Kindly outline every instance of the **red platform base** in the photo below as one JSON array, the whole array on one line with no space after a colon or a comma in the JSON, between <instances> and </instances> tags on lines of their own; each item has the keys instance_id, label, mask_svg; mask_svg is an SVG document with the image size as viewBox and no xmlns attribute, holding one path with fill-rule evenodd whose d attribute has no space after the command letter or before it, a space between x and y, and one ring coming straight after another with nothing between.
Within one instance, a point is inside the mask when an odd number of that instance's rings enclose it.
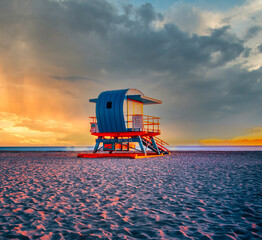
<instances>
[{"instance_id":1,"label":"red platform base","mask_svg":"<svg viewBox=\"0 0 262 240\"><path fill-rule=\"evenodd\" d=\"M79 153L77 156L77 157L82 158L130 158L135 159L140 158L157 157L163 156L163 154L159 155L156 154L152 152L153 153L146 153L148 154L140 153Z\"/></svg>"}]
</instances>

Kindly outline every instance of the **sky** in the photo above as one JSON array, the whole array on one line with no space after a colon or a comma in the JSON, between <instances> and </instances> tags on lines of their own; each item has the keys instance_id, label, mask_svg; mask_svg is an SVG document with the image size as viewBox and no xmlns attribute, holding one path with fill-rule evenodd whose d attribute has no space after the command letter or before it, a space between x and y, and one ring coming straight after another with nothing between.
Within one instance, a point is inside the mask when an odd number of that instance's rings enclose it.
<instances>
[{"instance_id":1,"label":"sky","mask_svg":"<svg viewBox=\"0 0 262 240\"><path fill-rule=\"evenodd\" d=\"M89 102L89 98L96 98L101 91L116 89L137 88L147 96L162 100L162 105L145 106L144 113L161 117L161 138L173 145L262 145L262 0L223 0L219 1L201 0L186 0L182 1L156 0L36 0L0 0L0 146L81 146L94 144L94 138L90 134L89 116L95 116L95 105Z\"/></svg>"}]
</instances>

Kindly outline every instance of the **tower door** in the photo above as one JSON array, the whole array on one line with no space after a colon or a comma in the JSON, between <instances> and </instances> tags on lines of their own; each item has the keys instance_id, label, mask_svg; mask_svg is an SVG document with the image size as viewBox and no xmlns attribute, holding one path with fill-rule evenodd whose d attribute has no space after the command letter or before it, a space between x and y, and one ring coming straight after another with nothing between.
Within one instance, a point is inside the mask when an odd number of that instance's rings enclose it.
<instances>
[{"instance_id":1,"label":"tower door","mask_svg":"<svg viewBox=\"0 0 262 240\"><path fill-rule=\"evenodd\" d=\"M143 103L141 102L130 99L127 99L127 122L127 128L132 131L140 131L143 127Z\"/></svg>"}]
</instances>

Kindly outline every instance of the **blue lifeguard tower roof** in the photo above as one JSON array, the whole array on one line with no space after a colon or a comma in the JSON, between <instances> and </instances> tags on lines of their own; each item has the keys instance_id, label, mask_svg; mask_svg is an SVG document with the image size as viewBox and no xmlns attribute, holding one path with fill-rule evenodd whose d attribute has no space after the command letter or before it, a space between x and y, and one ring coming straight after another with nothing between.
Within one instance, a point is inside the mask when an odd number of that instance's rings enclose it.
<instances>
[{"instance_id":1,"label":"blue lifeguard tower roof","mask_svg":"<svg viewBox=\"0 0 262 240\"><path fill-rule=\"evenodd\" d=\"M162 102L163 101L159 100L145 96L142 92L136 89L131 88L129 89L113 90L102 92L99 96L102 94L102 93L108 95L115 95L115 96L120 94L124 92L125 92L126 96L126 98L131 99L136 101L141 102L145 105L154 104L162 104ZM97 98L94 98L89 100L89 102L97 103L99 97Z\"/></svg>"}]
</instances>

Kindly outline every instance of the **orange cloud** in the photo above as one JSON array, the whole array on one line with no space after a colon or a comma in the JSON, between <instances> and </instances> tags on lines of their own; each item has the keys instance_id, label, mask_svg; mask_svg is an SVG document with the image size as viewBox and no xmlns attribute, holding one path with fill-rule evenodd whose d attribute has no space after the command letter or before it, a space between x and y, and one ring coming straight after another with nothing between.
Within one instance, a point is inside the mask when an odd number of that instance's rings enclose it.
<instances>
[{"instance_id":1,"label":"orange cloud","mask_svg":"<svg viewBox=\"0 0 262 240\"><path fill-rule=\"evenodd\" d=\"M233 146L237 145L242 146L262 146L262 138L260 139L238 139L240 140L232 139L228 140L218 139L208 139L200 140L200 143L205 145L218 146Z\"/></svg>"},{"instance_id":2,"label":"orange cloud","mask_svg":"<svg viewBox=\"0 0 262 240\"><path fill-rule=\"evenodd\" d=\"M4 112L0 112L0 146L52 146L89 145L93 144L93 140L89 133L89 126L88 122L74 120L74 121L70 123L65 121L51 120L43 120L39 119L35 120L31 119L15 114Z\"/></svg>"},{"instance_id":3,"label":"orange cloud","mask_svg":"<svg viewBox=\"0 0 262 240\"><path fill-rule=\"evenodd\" d=\"M200 143L204 145L219 146L236 146L234 145L243 146L262 146L262 127L254 127L249 130L250 134L249 134L245 136L241 136L235 137L231 139L220 139L216 138L204 139L200 140Z\"/></svg>"}]
</instances>

